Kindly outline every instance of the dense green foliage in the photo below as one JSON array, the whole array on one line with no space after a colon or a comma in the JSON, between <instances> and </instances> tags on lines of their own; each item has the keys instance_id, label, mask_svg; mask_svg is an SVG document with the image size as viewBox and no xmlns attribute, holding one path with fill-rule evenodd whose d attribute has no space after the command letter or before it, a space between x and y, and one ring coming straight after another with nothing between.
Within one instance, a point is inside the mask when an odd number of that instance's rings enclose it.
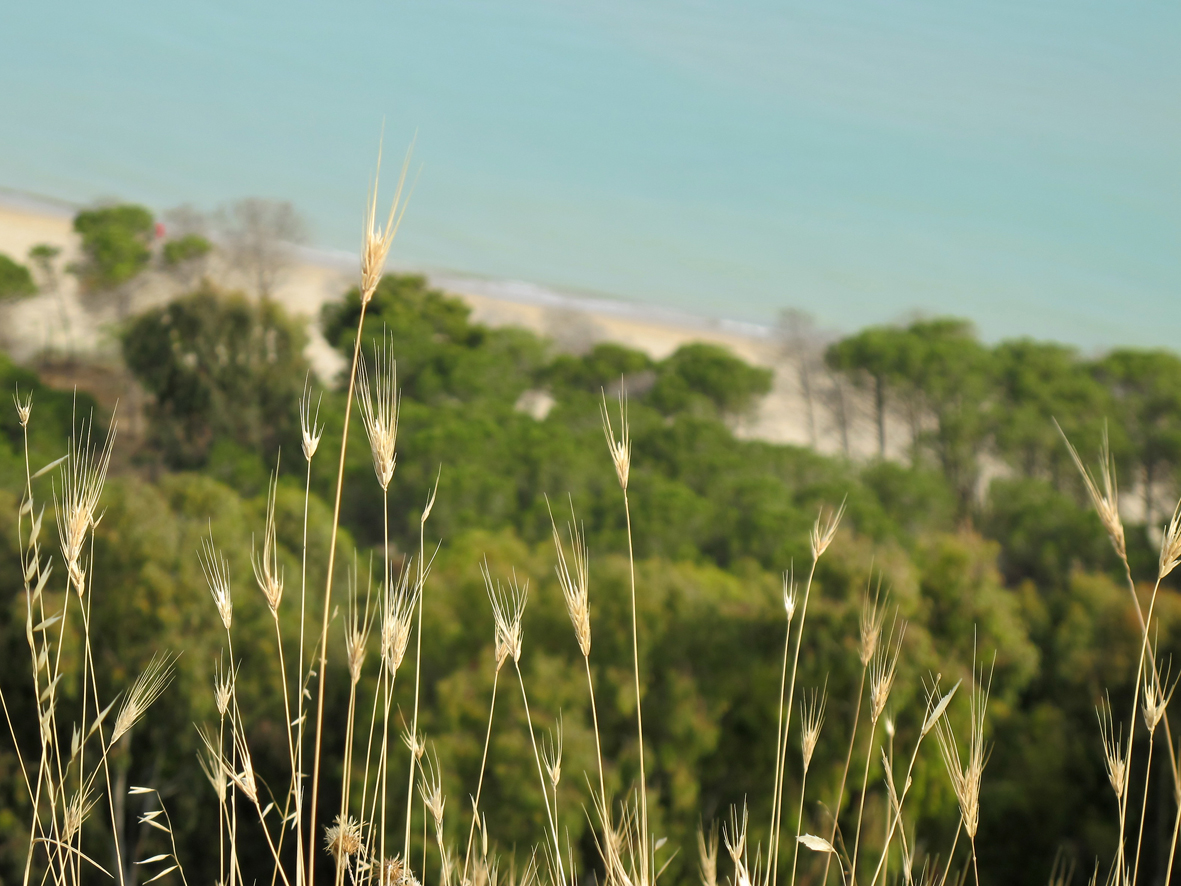
<instances>
[{"instance_id":1,"label":"dense green foliage","mask_svg":"<svg viewBox=\"0 0 1181 886\"><path fill-rule=\"evenodd\" d=\"M188 234L182 237L167 241L161 251L162 260L166 266L175 266L203 258L212 251L212 244L203 236L196 234Z\"/></svg>"},{"instance_id":2,"label":"dense green foliage","mask_svg":"<svg viewBox=\"0 0 1181 886\"><path fill-rule=\"evenodd\" d=\"M149 210L137 205L124 204L79 212L73 222L74 231L80 235L83 258L74 269L85 288L96 290L112 289L126 283L147 267L151 257L150 245L154 230L154 219Z\"/></svg>"},{"instance_id":3,"label":"dense green foliage","mask_svg":"<svg viewBox=\"0 0 1181 886\"><path fill-rule=\"evenodd\" d=\"M14 261L8 256L0 254L0 301L18 299L36 294L37 287L28 268Z\"/></svg>"},{"instance_id":4,"label":"dense green foliage","mask_svg":"<svg viewBox=\"0 0 1181 886\"><path fill-rule=\"evenodd\" d=\"M636 765L624 512L601 431L600 402L626 386L634 447L630 491L637 557L646 736L656 832L678 848L667 882L694 879L694 826L749 799L754 842L766 839L783 632L780 572L808 561L807 533L820 507L848 499L845 525L817 574L801 662L801 686L829 685L829 711L809 781L808 827L819 832L836 789L858 689L857 618L863 592L880 580L909 627L892 705L898 748L909 748L921 719L922 681L939 672L946 685L997 655L979 837L982 881L1042 884L1059 848L1086 867L1113 847L1116 814L1104 776L1093 707L1107 688L1122 706L1135 669L1138 634L1109 543L1084 500L1050 417L1091 452L1107 415L1122 467L1153 462L1155 488L1172 488L1169 355L1117 354L1093 363L1062 347L1022 341L985 347L963 323L943 320L870 331L829 351L831 362L911 422L910 461L855 464L794 447L737 439L730 427L769 385L769 376L713 346L688 345L662 361L607 343L581 355L555 355L532 333L474 325L464 304L429 289L422 278L388 276L368 307L363 352L384 339L394 347L403 399L390 511L394 561L418 550L419 514L437 478L438 498L426 528L426 545L444 542L427 587L423 641L425 733L438 748L457 839L467 835L464 797L476 778L493 672L492 626L478 564L531 581L522 664L536 726L547 729L561 712L567 733L560 804L583 865L593 866L593 841L580 810L594 754L584 674L554 575L547 495L561 524L572 499L591 549L592 660L610 789L633 787ZM295 404L307 372L302 334L275 304L204 290L131 322L123 338L125 360L154 399L141 461L194 471L145 479L127 473L110 484L97 537L95 610L109 695L158 648L184 649L179 678L118 760L128 784L161 784L181 833L190 882L210 881L217 864L202 847L216 821L214 800L195 763L194 723L211 719L211 676L222 636L193 551L210 528L233 568L237 658L261 774L283 784L282 709L267 610L249 575L250 536L262 526L262 482L282 446L278 533L290 600L297 596L304 478ZM544 818L518 691L501 677L485 798L494 842L521 859ZM368 574L368 550L380 554L382 499L355 415L345 476L342 567ZM321 590L344 396L332 389L320 408L328 430L311 472L310 601ZM955 832L955 801L933 743L921 754L909 807L924 851L945 853ZM55 458L70 424L67 397L35 392L33 465ZM21 482L19 428L11 417L0 422L0 527L10 526ZM0 817L6 882L23 840L13 760L0 756ZM359 304L355 291L323 317L328 341L350 358ZM1145 870L1160 870L1172 807L1150 802ZM1175 650L1181 610L1170 586L1159 603L1161 654ZM24 653L22 599L6 598L3 643L15 661ZM883 830L881 765L871 758L867 834ZM328 723L340 723L347 681L329 669ZM1156 568L1145 529L1131 526L1133 558ZM543 390L554 402L541 419L523 408L524 395ZM1005 474L977 494L985 457L1001 461ZM0 548L5 587L20 587L11 548ZM128 811L128 837L150 852L157 836L135 827ZM787 796L798 791L798 746L793 742ZM327 760L338 760L342 735L330 730ZM399 680L398 704L405 713L412 690ZM3 674L6 695L20 679Z\"/></svg>"}]
</instances>

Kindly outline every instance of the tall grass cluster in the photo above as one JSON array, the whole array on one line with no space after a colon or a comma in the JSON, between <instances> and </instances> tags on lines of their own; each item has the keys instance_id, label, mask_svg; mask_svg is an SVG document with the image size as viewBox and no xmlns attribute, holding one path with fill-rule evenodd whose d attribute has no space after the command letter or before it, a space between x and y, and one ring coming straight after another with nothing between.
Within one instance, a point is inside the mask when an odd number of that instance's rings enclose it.
<instances>
[{"instance_id":1,"label":"tall grass cluster","mask_svg":"<svg viewBox=\"0 0 1181 886\"><path fill-rule=\"evenodd\" d=\"M443 785L443 764L419 722L423 682L423 601L430 593L434 547L427 534L436 492L422 504L416 552L397 558L390 540L390 487L397 482L398 423L397 342L383 341L368 355L361 348L365 317L404 211L405 164L386 223L378 225L376 179L368 203L360 282L360 313L352 352L323 589L308 581L308 512L313 464L324 442L316 395L306 385L298 408L305 478L302 553L297 593L279 561L273 482L250 565L273 622L286 760L280 778L260 772L237 692L246 662L234 650L234 597L230 565L210 532L198 554L225 638L212 689L218 720L201 726L202 765L219 813L207 846L218 857L218 886L246 886L242 860L269 857L272 885L479 886L511 884L654 886L675 855L695 848L672 846L655 831L644 728L644 660L629 488L632 451L626 391L600 402L603 432L626 518L630 604L631 680L637 764L633 787L621 796L608 791L592 657L594 632L590 551L572 502L568 519L549 513L559 584L585 674L596 766L586 773L563 770L563 721L535 722L521 658L529 653L523 618L529 599L529 581L482 566L488 606L488 628L494 639L492 683L477 780L460 788ZM799 679L817 565L833 549L844 505L822 510L811 531L809 562L786 570L782 583L783 628L773 766L766 841L755 842L746 804L699 830L696 849L702 886L795 886L795 882L857 884L979 882L977 839L989 747L990 656L982 653L960 681L929 675L911 708L892 706L908 629L881 587L865 589L855 646L861 675L838 784L809 783L809 768L826 737L827 685L804 686ZM40 741L35 754L21 748L6 699L4 709L32 812L23 881L69 886L103 876L125 886L129 866L140 866L149 882L172 877L188 886L163 797L153 787L121 784L110 757L170 682L173 658L161 654L114 699L99 692L91 646L94 540L116 428L101 441L87 420L77 423L63 460L33 469L26 448L24 493L18 516L28 646ZM1167 710L1177 683L1156 653L1153 616L1161 581L1181 563L1181 504L1164 530L1155 585L1146 602L1138 594L1128 562L1112 459L1104 448L1097 478L1066 443L1124 569L1141 637L1131 709L1099 708L1095 747L1104 754L1119 832L1115 857L1095 866L1090 882L1137 886L1154 757L1165 753L1175 807L1166 885L1170 882L1181 819L1181 778ZM485 808L483 788L496 725L500 674L518 695L534 766L517 774L519 791L537 792L545 812L533 848L497 845L497 808ZM348 581L337 587L336 561L350 420L355 402L382 498L384 544L370 562L348 564ZM116 838L114 871L88 851L82 835L94 814L122 821L127 795L155 798L139 823L162 834L166 850L147 857L124 859ZM934 847L916 829L909 805L920 756L940 760L960 813L950 845ZM327 758L325 688L330 668L347 673L347 710L340 758ZM589 820L597 855L580 867L569 834L572 817ZM44 548L45 484L50 481L60 557ZM588 808L561 801L569 778L587 783ZM280 612L298 605L298 637L285 636ZM26 438L34 403L17 395L16 410ZM414 689L408 711L394 701L399 679ZM81 686L77 704L61 705L63 680ZM329 656L333 626L343 633L342 657ZM876 797L885 817L866 815L869 797ZM422 855L411 853L421 825ZM1056 867L1056 883L1072 873Z\"/></svg>"}]
</instances>

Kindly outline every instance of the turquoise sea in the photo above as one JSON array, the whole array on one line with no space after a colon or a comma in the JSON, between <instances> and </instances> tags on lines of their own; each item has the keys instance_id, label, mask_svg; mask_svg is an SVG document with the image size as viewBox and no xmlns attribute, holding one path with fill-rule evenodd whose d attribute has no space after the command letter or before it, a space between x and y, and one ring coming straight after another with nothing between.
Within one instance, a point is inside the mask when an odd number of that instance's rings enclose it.
<instances>
[{"instance_id":1,"label":"turquoise sea","mask_svg":"<svg viewBox=\"0 0 1181 886\"><path fill-rule=\"evenodd\" d=\"M416 132L417 186L394 257L403 266L479 275L766 323L783 307L805 308L825 326L846 330L922 312L970 316L988 338L1027 334L1100 347L1121 343L1179 346L1181 332L1181 4L1050 0L971 3L952 0L689 0L342 2L251 0L71 2L0 4L0 185L77 202L118 196L163 209L186 201L204 209L249 194L291 199L311 222L317 246L356 250L364 198L384 120L388 172Z\"/></svg>"}]
</instances>

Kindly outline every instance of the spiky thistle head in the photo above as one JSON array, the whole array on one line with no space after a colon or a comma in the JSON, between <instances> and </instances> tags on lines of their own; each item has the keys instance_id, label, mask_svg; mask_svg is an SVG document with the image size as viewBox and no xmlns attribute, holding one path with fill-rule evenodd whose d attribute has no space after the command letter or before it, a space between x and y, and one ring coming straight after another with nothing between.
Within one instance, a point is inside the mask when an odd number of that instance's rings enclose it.
<instances>
[{"instance_id":1,"label":"spiky thistle head","mask_svg":"<svg viewBox=\"0 0 1181 886\"><path fill-rule=\"evenodd\" d=\"M305 379L305 386L299 402L299 412L301 436L301 447L306 460L309 464L317 450L325 427L319 423L319 413L322 400L322 394L317 397L314 414L312 413L310 376Z\"/></svg>"},{"instance_id":2,"label":"spiky thistle head","mask_svg":"<svg viewBox=\"0 0 1181 886\"><path fill-rule=\"evenodd\" d=\"M383 664L391 675L396 673L405 657L413 625L413 614L421 593L421 584L417 582L411 583L412 561L408 561L402 571L398 581L392 592L387 591L383 600L381 616L381 652Z\"/></svg>"},{"instance_id":3,"label":"spiky thistle head","mask_svg":"<svg viewBox=\"0 0 1181 886\"><path fill-rule=\"evenodd\" d=\"M370 446L375 473L383 491L387 491L396 466L396 442L400 405L396 374L396 362L388 340L384 337L380 346L374 341L373 350L374 367L371 379L363 353L358 366L358 406Z\"/></svg>"},{"instance_id":4,"label":"spiky thistle head","mask_svg":"<svg viewBox=\"0 0 1181 886\"><path fill-rule=\"evenodd\" d=\"M162 693L172 679L173 672L171 655L166 654L154 656L144 670L134 682L126 695L117 715L111 741L112 745L130 730L152 704Z\"/></svg>"},{"instance_id":5,"label":"spiky thistle head","mask_svg":"<svg viewBox=\"0 0 1181 886\"><path fill-rule=\"evenodd\" d=\"M325 829L325 842L327 851L332 855L339 866L351 858L360 854L363 848L363 841L361 825L354 817L338 814L334 820L334 824Z\"/></svg>"},{"instance_id":6,"label":"spiky thistle head","mask_svg":"<svg viewBox=\"0 0 1181 886\"><path fill-rule=\"evenodd\" d=\"M816 747L824 719L824 712L826 704L826 687L822 690L812 689L810 695L806 690L801 700L801 745L803 769L806 774Z\"/></svg>"},{"instance_id":7,"label":"spiky thistle head","mask_svg":"<svg viewBox=\"0 0 1181 886\"><path fill-rule=\"evenodd\" d=\"M883 644L879 644L869 664L870 700L871 704L870 710L872 721L876 724L886 706L896 674L896 670L907 625L904 620L900 623L896 620L892 628L890 638Z\"/></svg>"},{"instance_id":8,"label":"spiky thistle head","mask_svg":"<svg viewBox=\"0 0 1181 886\"><path fill-rule=\"evenodd\" d=\"M818 515L810 534L810 541L813 560L817 560L827 550L835 536L847 504L843 500L838 509L830 512L825 520L823 507Z\"/></svg>"},{"instance_id":9,"label":"spiky thistle head","mask_svg":"<svg viewBox=\"0 0 1181 886\"><path fill-rule=\"evenodd\" d=\"M18 420L22 428L26 428L31 414L32 394L30 391L22 401L19 392L19 385L14 394L14 402L18 416Z\"/></svg>"},{"instance_id":10,"label":"spiky thistle head","mask_svg":"<svg viewBox=\"0 0 1181 886\"><path fill-rule=\"evenodd\" d=\"M1097 483L1091 471L1085 467L1075 448L1055 420L1056 425L1081 476L1093 505L1118 555L1121 559L1126 557L1126 546L1124 530L1119 512L1118 491L1114 460L1111 453L1106 423L1103 429L1099 456L1100 470L1100 481Z\"/></svg>"},{"instance_id":11,"label":"spiky thistle head","mask_svg":"<svg viewBox=\"0 0 1181 886\"><path fill-rule=\"evenodd\" d=\"M886 610L886 599L883 598L880 575L874 596L870 596L868 586L864 592L859 617L859 657L863 667L867 666L875 654L882 632Z\"/></svg>"},{"instance_id":12,"label":"spiky thistle head","mask_svg":"<svg viewBox=\"0 0 1181 886\"><path fill-rule=\"evenodd\" d=\"M268 498L265 522L263 549L260 557L252 542L251 562L256 580L273 615L276 619L278 610L282 598L284 577L278 562L278 549L276 533L275 508L277 493L277 473L273 473L268 489Z\"/></svg>"},{"instance_id":13,"label":"spiky thistle head","mask_svg":"<svg viewBox=\"0 0 1181 886\"><path fill-rule=\"evenodd\" d=\"M522 620L528 597L528 582L519 587L514 572L506 591L498 579L493 582L486 559L481 568L493 612L496 641L496 662L498 671L510 657L517 664L521 653L523 637Z\"/></svg>"},{"instance_id":14,"label":"spiky thistle head","mask_svg":"<svg viewBox=\"0 0 1181 886\"><path fill-rule=\"evenodd\" d=\"M626 493L630 471L631 445L627 406L626 390L621 386L618 398L621 432L620 437L616 439L607 404L606 393L602 393L601 415L605 437L620 486Z\"/></svg>"},{"instance_id":15,"label":"spiky thistle head","mask_svg":"<svg viewBox=\"0 0 1181 886\"><path fill-rule=\"evenodd\" d=\"M413 143L406 154L388 218L384 228L377 226L377 204L381 159L381 148L379 152L377 168L367 201L365 226L361 259L361 275L360 296L363 306L368 304L381 280L389 251L405 211L407 202L402 199L410 159L413 148Z\"/></svg>"},{"instance_id":16,"label":"spiky thistle head","mask_svg":"<svg viewBox=\"0 0 1181 886\"><path fill-rule=\"evenodd\" d=\"M67 457L61 467L62 494L59 502L56 492L54 498L60 543L70 582L80 597L85 591L85 571L82 567L82 551L87 532L97 525L95 514L108 470L118 423L113 418L103 445L96 450L91 445L93 422L92 418L72 430L67 450Z\"/></svg>"},{"instance_id":17,"label":"spiky thistle head","mask_svg":"<svg viewBox=\"0 0 1181 886\"><path fill-rule=\"evenodd\" d=\"M589 609L589 583L588 554L584 530L577 521L571 499L571 522L567 525L571 546L571 554L568 561L563 545L562 540L551 511L551 526L557 561L555 569L564 597L567 609L579 647L584 657L588 657L591 647L591 631Z\"/></svg>"},{"instance_id":18,"label":"spiky thistle head","mask_svg":"<svg viewBox=\"0 0 1181 886\"><path fill-rule=\"evenodd\" d=\"M987 749L984 739L984 724L992 676L991 668L988 680L984 680L982 666L977 677L975 666L970 693L970 725L967 756L962 762L958 743L952 726L945 716L937 721L936 732L942 757L958 802L965 831L973 840L978 829L980 790L983 770L987 762Z\"/></svg>"},{"instance_id":19,"label":"spiky thistle head","mask_svg":"<svg viewBox=\"0 0 1181 886\"><path fill-rule=\"evenodd\" d=\"M218 613L227 632L231 629L233 608L230 585L228 560L216 548L211 535L202 540L202 548L199 552L199 559Z\"/></svg>"}]
</instances>

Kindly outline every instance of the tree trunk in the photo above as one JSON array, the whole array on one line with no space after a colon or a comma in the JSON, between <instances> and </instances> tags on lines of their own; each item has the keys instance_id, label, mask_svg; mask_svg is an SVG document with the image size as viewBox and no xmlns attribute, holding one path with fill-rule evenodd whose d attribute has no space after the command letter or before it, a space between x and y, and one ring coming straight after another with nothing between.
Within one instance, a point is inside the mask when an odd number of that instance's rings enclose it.
<instances>
[{"instance_id":1,"label":"tree trunk","mask_svg":"<svg viewBox=\"0 0 1181 886\"><path fill-rule=\"evenodd\" d=\"M886 454L885 399L884 377L878 374L875 378L875 405L877 425L879 457L885 460Z\"/></svg>"}]
</instances>

